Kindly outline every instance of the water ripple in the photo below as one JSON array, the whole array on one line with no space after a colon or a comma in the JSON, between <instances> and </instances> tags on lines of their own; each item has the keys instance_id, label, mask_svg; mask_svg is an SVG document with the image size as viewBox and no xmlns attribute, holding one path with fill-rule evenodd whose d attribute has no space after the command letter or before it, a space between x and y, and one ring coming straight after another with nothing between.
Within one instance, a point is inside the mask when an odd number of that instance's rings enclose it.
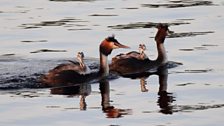
<instances>
[{"instance_id":1,"label":"water ripple","mask_svg":"<svg viewBox=\"0 0 224 126\"><path fill-rule=\"evenodd\" d=\"M187 70L175 72L172 73L205 73L213 71L213 69L194 69L196 70L193 69L191 70Z\"/></svg>"},{"instance_id":2,"label":"water ripple","mask_svg":"<svg viewBox=\"0 0 224 126\"><path fill-rule=\"evenodd\" d=\"M116 14L90 14L92 15L88 15L91 16L119 16Z\"/></svg>"},{"instance_id":3,"label":"water ripple","mask_svg":"<svg viewBox=\"0 0 224 126\"><path fill-rule=\"evenodd\" d=\"M178 105L174 106L174 110L172 111L177 112L193 112L197 110L205 110L209 109L222 108L224 107L224 104L215 104L213 105Z\"/></svg>"},{"instance_id":4,"label":"water ripple","mask_svg":"<svg viewBox=\"0 0 224 126\"><path fill-rule=\"evenodd\" d=\"M45 49L42 49L35 51L29 53L35 53L48 52L66 52L66 50L55 50Z\"/></svg>"},{"instance_id":5,"label":"water ripple","mask_svg":"<svg viewBox=\"0 0 224 126\"><path fill-rule=\"evenodd\" d=\"M135 23L123 24L108 26L108 28L115 29L134 29L147 28L151 28L155 27L160 23L150 22L137 22ZM186 22L180 21L175 21L177 22L164 23L170 26L175 25L176 25L191 24Z\"/></svg>"},{"instance_id":6,"label":"water ripple","mask_svg":"<svg viewBox=\"0 0 224 126\"><path fill-rule=\"evenodd\" d=\"M20 42L26 43L30 43L43 42L47 42L47 40L39 40L33 41L29 40L25 40Z\"/></svg>"},{"instance_id":7,"label":"water ripple","mask_svg":"<svg viewBox=\"0 0 224 126\"><path fill-rule=\"evenodd\" d=\"M163 7L166 8L177 8L186 7L201 6L210 6L214 5L212 1L205 1L197 0L199 1L189 0L181 0L177 1L169 1L169 3L163 3L165 4L160 3L156 4L158 3L154 4L142 4L142 7L157 8Z\"/></svg>"},{"instance_id":8,"label":"water ripple","mask_svg":"<svg viewBox=\"0 0 224 126\"><path fill-rule=\"evenodd\" d=\"M75 24L78 23L89 22L87 21L82 20L80 19L66 18L64 19L52 21L43 21L39 23L31 23L23 24L18 27L20 27L24 29L27 29L40 28L48 26L62 26L66 27L79 26L85 26L80 24Z\"/></svg>"},{"instance_id":9,"label":"water ripple","mask_svg":"<svg viewBox=\"0 0 224 126\"><path fill-rule=\"evenodd\" d=\"M206 35L212 33L214 33L214 31L207 31L203 32L187 32L177 33L173 33L167 36L169 38L173 38L186 37L192 37L200 35Z\"/></svg>"}]
</instances>

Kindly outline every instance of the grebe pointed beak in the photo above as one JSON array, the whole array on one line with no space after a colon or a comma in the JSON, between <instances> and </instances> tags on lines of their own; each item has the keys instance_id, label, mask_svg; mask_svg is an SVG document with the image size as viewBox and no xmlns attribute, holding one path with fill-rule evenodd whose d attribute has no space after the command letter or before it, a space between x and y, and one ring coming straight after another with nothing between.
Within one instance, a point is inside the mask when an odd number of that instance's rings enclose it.
<instances>
[{"instance_id":1,"label":"grebe pointed beak","mask_svg":"<svg viewBox=\"0 0 224 126\"><path fill-rule=\"evenodd\" d=\"M117 48L126 48L127 49L131 47L118 43L114 43L114 44L116 47Z\"/></svg>"},{"instance_id":2,"label":"grebe pointed beak","mask_svg":"<svg viewBox=\"0 0 224 126\"><path fill-rule=\"evenodd\" d=\"M128 46L124 45L117 42L114 43L116 49L117 48L131 48Z\"/></svg>"}]
</instances>

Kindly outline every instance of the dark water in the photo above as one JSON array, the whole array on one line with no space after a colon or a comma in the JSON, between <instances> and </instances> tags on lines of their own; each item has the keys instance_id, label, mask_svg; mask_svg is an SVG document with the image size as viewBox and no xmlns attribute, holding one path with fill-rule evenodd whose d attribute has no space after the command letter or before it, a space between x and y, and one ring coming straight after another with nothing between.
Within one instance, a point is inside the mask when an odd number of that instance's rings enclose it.
<instances>
[{"instance_id":1,"label":"dark water","mask_svg":"<svg viewBox=\"0 0 224 126\"><path fill-rule=\"evenodd\" d=\"M120 126L129 125L178 126L182 125L197 126L223 125L224 105L223 83L224 69L223 61L224 47L224 39L223 34L224 28L223 17L224 1L220 0L209 1L197 0L154 0L150 1L144 0L139 1L125 0L104 1L100 0L40 0L36 1L22 0L18 1L10 0L1 0L0 5L0 42L1 40L0 53L0 124L5 126L44 125L75 125ZM67 62L67 60L73 60L77 52L83 51L87 57L84 61L93 69L98 69L98 45L104 38L115 33L117 39L122 43L130 46L131 49L115 50L109 58L110 59L117 54L133 50L137 50L139 43L144 43L147 47L147 53L150 58L156 58L156 51L154 39L156 31L155 26L159 23L166 23L170 26L169 29L174 32L166 38L165 45L169 60L168 69L162 69L156 73L145 73L141 76L129 78L120 77L115 79L102 81L96 83L77 85L66 87L42 88L38 79L40 76L61 63Z\"/></svg>"}]
</instances>

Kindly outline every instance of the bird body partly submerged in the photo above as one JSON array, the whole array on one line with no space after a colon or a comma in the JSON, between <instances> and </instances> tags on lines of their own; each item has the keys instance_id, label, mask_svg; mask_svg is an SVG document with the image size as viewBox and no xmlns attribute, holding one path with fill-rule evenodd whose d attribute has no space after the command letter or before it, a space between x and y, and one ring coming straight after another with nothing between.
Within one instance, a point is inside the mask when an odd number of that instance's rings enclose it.
<instances>
[{"instance_id":1,"label":"bird body partly submerged","mask_svg":"<svg viewBox=\"0 0 224 126\"><path fill-rule=\"evenodd\" d=\"M51 70L45 75L43 76L41 80L44 85L49 87L56 86L64 86L71 85L79 83L85 83L91 81L95 79L100 79L105 77L109 75L109 66L107 60L107 56L111 54L112 50L118 48L128 48L127 46L120 44L113 36L107 38L102 42L101 43L99 48L100 52L100 67L99 71L96 71L88 73L86 71L86 65L84 64L82 59L77 63L72 62L68 64L63 64L58 66Z\"/></svg>"},{"instance_id":2,"label":"bird body partly submerged","mask_svg":"<svg viewBox=\"0 0 224 126\"><path fill-rule=\"evenodd\" d=\"M120 75L125 75L139 73L151 70L155 70L159 67L167 63L167 58L166 51L164 45L164 41L168 31L168 26L166 25L159 24L157 28L158 28L158 31L156 35L155 39L157 46L158 56L156 60L151 60L147 57L148 58L139 58L139 53L137 57L135 56L130 56L126 54L123 54L123 56L116 56L110 65L110 71L113 73L117 73ZM117 57L119 58L116 58Z\"/></svg>"}]
</instances>

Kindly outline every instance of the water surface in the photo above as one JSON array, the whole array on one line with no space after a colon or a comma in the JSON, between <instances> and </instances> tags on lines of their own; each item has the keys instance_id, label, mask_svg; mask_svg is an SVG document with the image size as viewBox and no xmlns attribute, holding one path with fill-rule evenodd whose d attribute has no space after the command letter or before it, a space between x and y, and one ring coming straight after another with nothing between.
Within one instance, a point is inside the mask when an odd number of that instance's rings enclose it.
<instances>
[{"instance_id":1,"label":"water surface","mask_svg":"<svg viewBox=\"0 0 224 126\"><path fill-rule=\"evenodd\" d=\"M155 126L178 126L182 125L197 126L223 125L224 105L223 85L224 67L223 63L224 45L224 39L223 35L224 27L224 16L223 12L224 6L224 1L220 0L153 0L149 1L145 0L136 1L128 0L115 0L111 1L93 0L40 0L36 1L24 0L17 1L13 0L1 0L0 5L0 39L1 43L0 50L0 121L1 125L8 126L42 125L44 126L53 125L57 126L66 125L72 125L123 126L127 125L131 126L140 125L146 126L150 125ZM148 74L143 77L133 79L120 77L120 78L99 83L76 85L69 87L41 88L36 78L40 76L57 65L74 59L78 51L83 51L87 57L85 61L89 65L94 69L97 69L99 55L98 46L101 41L108 36L114 34L119 41L124 44L129 45L132 49L122 49L113 51L109 59L122 52L127 52L133 50L137 50L139 43L144 43L147 47L147 53L150 58L155 59L157 54L155 46L154 37L156 33L155 26L159 23L165 23L169 24L170 28L174 33L168 36L165 43L169 61L177 62L183 64L165 70L159 74Z\"/></svg>"}]
</instances>

